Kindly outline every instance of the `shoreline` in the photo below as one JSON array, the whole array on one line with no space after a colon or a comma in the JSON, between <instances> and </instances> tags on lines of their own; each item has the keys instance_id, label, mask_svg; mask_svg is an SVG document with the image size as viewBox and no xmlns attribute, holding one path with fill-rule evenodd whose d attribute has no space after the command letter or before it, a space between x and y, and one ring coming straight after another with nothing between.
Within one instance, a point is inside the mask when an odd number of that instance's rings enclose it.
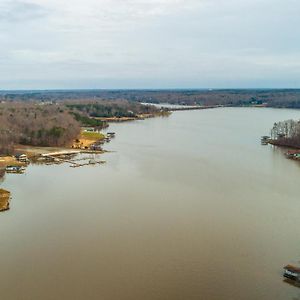
<instances>
[{"instance_id":1,"label":"shoreline","mask_svg":"<svg viewBox=\"0 0 300 300\"><path fill-rule=\"evenodd\" d=\"M280 142L276 140L271 139L263 140L263 137L261 141L262 145L271 145L277 147L285 152L284 153L284 154L287 159L296 160L296 161L300 161L300 147L295 145L291 145L290 143L284 142L285 141Z\"/></svg>"},{"instance_id":2,"label":"shoreline","mask_svg":"<svg viewBox=\"0 0 300 300\"><path fill-rule=\"evenodd\" d=\"M71 167L80 167L90 165L102 164L106 162L93 159L88 159L88 162L82 162L70 158L79 154L94 154L98 155L106 153L108 151L103 150L101 146L108 138L104 134L97 132L87 132L81 131L81 132L77 139L70 145L63 147L47 147L24 145L17 145L15 148L15 153L21 153L26 158L20 162L17 155L9 155L0 157L0 170L1 172L0 177L2 180L1 185L5 180L6 173L23 174L26 168L30 163L47 165L52 164L69 163ZM0 213L10 209L10 203L11 195L10 191L7 191L0 187Z\"/></svg>"},{"instance_id":3,"label":"shoreline","mask_svg":"<svg viewBox=\"0 0 300 300\"><path fill-rule=\"evenodd\" d=\"M17 159L16 155L10 155L0 157L0 169L2 172L1 178L4 178L6 173L16 173L23 174L29 163L39 163L47 165L54 164L69 163L72 168L80 167L90 165L102 164L106 161L91 159L87 162L80 162L80 160L70 158L79 154L103 154L109 151L102 150L102 145L106 142L110 142L111 139L115 137L115 133L111 132L106 134L97 131L95 127L83 127L78 138L68 145L60 147L55 146L53 147L33 146L27 145L16 145L15 149L15 153L21 153L26 156L26 162L22 162ZM144 114L140 114L134 117L123 117L101 118L93 118L95 119L107 122L124 122L140 120L144 120L150 118L169 116L172 113L168 111L161 111L158 113ZM2 204L0 201L0 212L9 210L9 202L11 195L9 191L5 191L10 195ZM12 167L22 168L22 171L10 172L6 170L8 166L14 166ZM88 158L84 158L81 160L85 160Z\"/></svg>"},{"instance_id":4,"label":"shoreline","mask_svg":"<svg viewBox=\"0 0 300 300\"><path fill-rule=\"evenodd\" d=\"M275 140L269 140L268 143L274 146L285 148L294 149L298 149L300 152L300 146L292 145L288 143L284 142L279 142Z\"/></svg>"},{"instance_id":5,"label":"shoreline","mask_svg":"<svg viewBox=\"0 0 300 300\"><path fill-rule=\"evenodd\" d=\"M99 120L105 122L112 123L127 122L131 121L144 120L149 118L162 117L166 117L170 115L171 113L171 111L167 110L165 111L153 114L138 114L137 116L129 117L95 117L92 119Z\"/></svg>"},{"instance_id":6,"label":"shoreline","mask_svg":"<svg viewBox=\"0 0 300 300\"><path fill-rule=\"evenodd\" d=\"M110 141L111 136L106 135L97 131L93 127L89 128L83 129L77 139L67 146L63 147L43 147L35 146L17 145L16 152L22 153L26 154L31 162L45 164L47 165L55 163L62 163L67 162L74 166L75 165L80 166L89 165L89 163L85 164L72 162L72 159L66 158L66 156L73 156L81 153L94 154L103 154L108 151L103 150L101 146L106 142ZM121 117L99 118L94 118L103 121L115 123L119 123L140 120L162 116L169 116L174 111L213 109L214 108L224 108L225 106L216 105L218 106L179 107L170 108L155 114L141 114L134 117ZM5 168L10 165L25 167L29 164L18 161L16 157L12 156L0 157L0 169L4 170L3 178L5 175ZM293 147L290 145L278 142L270 139L269 144L276 146L296 149L300 149L300 147ZM91 145L95 145L98 144L100 150L90 149ZM94 161L95 162L90 164L104 163L99 161ZM258 106L250 106L254 108Z\"/></svg>"}]
</instances>

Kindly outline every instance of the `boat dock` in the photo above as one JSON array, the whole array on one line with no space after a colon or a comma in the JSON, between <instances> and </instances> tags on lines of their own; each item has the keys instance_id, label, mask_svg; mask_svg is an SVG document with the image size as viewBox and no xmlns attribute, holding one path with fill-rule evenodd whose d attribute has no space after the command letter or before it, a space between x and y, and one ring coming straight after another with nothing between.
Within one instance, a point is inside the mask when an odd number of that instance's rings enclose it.
<instances>
[{"instance_id":1,"label":"boat dock","mask_svg":"<svg viewBox=\"0 0 300 300\"><path fill-rule=\"evenodd\" d=\"M288 265L283 268L284 269L284 273L283 276L292 280L294 280L300 282L300 268L298 267L296 267L292 265Z\"/></svg>"},{"instance_id":2,"label":"boat dock","mask_svg":"<svg viewBox=\"0 0 300 300\"><path fill-rule=\"evenodd\" d=\"M106 162L104 161L99 161L91 160L87 163L72 163L72 165L70 167L74 168L86 166L91 165L103 164Z\"/></svg>"},{"instance_id":3,"label":"boat dock","mask_svg":"<svg viewBox=\"0 0 300 300\"><path fill-rule=\"evenodd\" d=\"M70 167L74 168L86 166L91 165L103 164L106 161L96 160L91 157L85 157L76 159L74 158L70 158L74 155L83 154L102 154L103 152L104 151L90 150L65 150L63 151L53 152L49 153L45 153L40 155L41 158L52 162L48 162L48 164L57 163L66 163L70 164ZM81 161L85 161L88 160L88 162L83 162Z\"/></svg>"},{"instance_id":4,"label":"boat dock","mask_svg":"<svg viewBox=\"0 0 300 300\"><path fill-rule=\"evenodd\" d=\"M67 155L75 155L81 153L81 151L79 150L65 150L61 151L47 153L44 153L39 156L43 157L53 157Z\"/></svg>"},{"instance_id":5,"label":"boat dock","mask_svg":"<svg viewBox=\"0 0 300 300\"><path fill-rule=\"evenodd\" d=\"M262 136L261 139L261 144L264 145L268 145L270 141L270 137L268 136Z\"/></svg>"}]
</instances>

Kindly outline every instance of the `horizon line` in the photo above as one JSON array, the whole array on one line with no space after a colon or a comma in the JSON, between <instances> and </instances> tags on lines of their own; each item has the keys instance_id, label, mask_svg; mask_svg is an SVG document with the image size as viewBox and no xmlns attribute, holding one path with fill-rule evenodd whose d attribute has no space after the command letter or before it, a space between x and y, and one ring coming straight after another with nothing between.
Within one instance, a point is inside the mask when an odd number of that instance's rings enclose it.
<instances>
[{"instance_id":1,"label":"horizon line","mask_svg":"<svg viewBox=\"0 0 300 300\"><path fill-rule=\"evenodd\" d=\"M0 93L7 92L59 92L78 91L76 92L85 91L188 91L186 90L193 91L224 91L235 90L239 91L244 90L278 90L276 91L282 90L286 91L291 90L300 90L300 87L294 88L283 87L277 88L279 87L252 88L248 87L242 88L231 88L226 88L56 88L34 89L0 89Z\"/></svg>"}]
</instances>

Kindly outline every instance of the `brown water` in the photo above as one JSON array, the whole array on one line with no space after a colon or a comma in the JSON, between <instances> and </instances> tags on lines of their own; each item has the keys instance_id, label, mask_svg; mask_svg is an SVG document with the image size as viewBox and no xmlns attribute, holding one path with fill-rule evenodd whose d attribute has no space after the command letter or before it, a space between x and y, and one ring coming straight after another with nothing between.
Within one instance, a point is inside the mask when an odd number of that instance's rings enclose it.
<instances>
[{"instance_id":1,"label":"brown water","mask_svg":"<svg viewBox=\"0 0 300 300\"><path fill-rule=\"evenodd\" d=\"M72 169L68 165L44 166L30 166L25 175L7 175L2 187L11 191L13 195L10 211L0 214L0 300L99 300L128 300L257 299L300 299L300 290L282 282L281 272L282 266L288 263L297 264L300 259L300 192L300 164L284 158L281 150L260 145L260 136L267 134L274 121L300 117L300 111L290 110L230 108L199 111L176 112L170 117L112 125L109 130L117 133L116 139L107 147L117 152L104 155L107 165Z\"/></svg>"}]
</instances>

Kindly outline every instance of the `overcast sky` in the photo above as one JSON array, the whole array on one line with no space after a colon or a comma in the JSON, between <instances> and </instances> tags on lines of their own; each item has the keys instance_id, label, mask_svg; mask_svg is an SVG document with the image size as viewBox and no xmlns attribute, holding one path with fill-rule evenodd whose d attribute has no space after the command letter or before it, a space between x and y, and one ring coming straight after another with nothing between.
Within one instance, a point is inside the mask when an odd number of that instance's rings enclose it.
<instances>
[{"instance_id":1,"label":"overcast sky","mask_svg":"<svg viewBox=\"0 0 300 300\"><path fill-rule=\"evenodd\" d=\"M0 0L0 89L88 88L202 88L285 87L300 88L300 0L294 0L56 0Z\"/></svg>"}]
</instances>

